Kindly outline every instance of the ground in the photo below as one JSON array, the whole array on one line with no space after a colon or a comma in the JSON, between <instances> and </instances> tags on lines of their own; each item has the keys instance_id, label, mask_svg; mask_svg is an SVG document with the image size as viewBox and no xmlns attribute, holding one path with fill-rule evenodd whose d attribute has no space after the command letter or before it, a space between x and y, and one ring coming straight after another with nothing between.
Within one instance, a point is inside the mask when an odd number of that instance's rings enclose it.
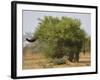
<instances>
[{"instance_id":1,"label":"ground","mask_svg":"<svg viewBox=\"0 0 100 80\"><path fill-rule=\"evenodd\" d=\"M59 68L66 67L78 67L82 66L80 67L89 66L91 65L90 62L91 64L90 59L90 55L91 54L87 53L85 55L82 53L80 53L80 59L78 63L75 63L69 62L67 59L66 64L56 65L50 62L50 60L46 58L41 54L39 53L34 53L28 52L24 54L23 57L23 64L22 68L25 69L32 69L45 68L56 68L61 67Z\"/></svg>"}]
</instances>

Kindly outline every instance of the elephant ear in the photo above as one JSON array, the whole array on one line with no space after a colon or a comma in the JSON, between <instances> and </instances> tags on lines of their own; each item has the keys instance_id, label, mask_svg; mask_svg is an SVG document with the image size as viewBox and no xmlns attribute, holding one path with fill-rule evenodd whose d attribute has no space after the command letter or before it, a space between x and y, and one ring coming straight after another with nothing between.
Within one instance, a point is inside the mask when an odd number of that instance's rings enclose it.
<instances>
[{"instance_id":1,"label":"elephant ear","mask_svg":"<svg viewBox=\"0 0 100 80\"><path fill-rule=\"evenodd\" d=\"M26 41L30 42L34 42L38 39L34 38L30 39L26 38Z\"/></svg>"}]
</instances>

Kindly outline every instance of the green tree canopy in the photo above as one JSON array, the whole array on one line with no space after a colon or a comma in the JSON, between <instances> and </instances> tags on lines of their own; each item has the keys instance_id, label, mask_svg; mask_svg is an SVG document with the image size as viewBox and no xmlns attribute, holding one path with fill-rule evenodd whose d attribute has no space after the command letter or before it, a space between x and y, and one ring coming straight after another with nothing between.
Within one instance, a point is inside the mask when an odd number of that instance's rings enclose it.
<instances>
[{"instance_id":1,"label":"green tree canopy","mask_svg":"<svg viewBox=\"0 0 100 80\"><path fill-rule=\"evenodd\" d=\"M67 52L70 50L74 50L72 49L76 50L76 48L80 50L81 49L83 44L83 40L85 39L85 35L86 35L84 30L81 28L81 24L80 20L71 18L69 17L59 17L61 18L49 16L45 16L44 19L40 19L39 18L40 22L34 34L34 36L38 38L38 40L40 43L42 50L46 55L47 56L53 58L60 58L67 54ZM80 46L75 46L78 45Z\"/></svg>"}]
</instances>

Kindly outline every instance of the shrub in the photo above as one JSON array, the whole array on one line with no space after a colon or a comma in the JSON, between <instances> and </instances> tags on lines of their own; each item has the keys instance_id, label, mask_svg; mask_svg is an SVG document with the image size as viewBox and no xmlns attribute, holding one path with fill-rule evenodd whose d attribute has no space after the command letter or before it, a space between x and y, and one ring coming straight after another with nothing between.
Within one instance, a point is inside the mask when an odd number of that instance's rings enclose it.
<instances>
[{"instance_id":1,"label":"shrub","mask_svg":"<svg viewBox=\"0 0 100 80\"><path fill-rule=\"evenodd\" d=\"M54 60L53 58L53 63L57 65L66 64L66 60L62 58L55 58Z\"/></svg>"}]
</instances>

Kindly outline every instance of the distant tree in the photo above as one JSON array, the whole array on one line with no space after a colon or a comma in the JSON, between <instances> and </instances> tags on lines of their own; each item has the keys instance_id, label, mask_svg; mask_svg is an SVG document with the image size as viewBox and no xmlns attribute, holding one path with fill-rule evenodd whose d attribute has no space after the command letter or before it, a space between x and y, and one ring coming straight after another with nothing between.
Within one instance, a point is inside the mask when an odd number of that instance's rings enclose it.
<instances>
[{"instance_id":1,"label":"distant tree","mask_svg":"<svg viewBox=\"0 0 100 80\"><path fill-rule=\"evenodd\" d=\"M86 36L85 41L85 51L90 53L91 49L91 37L90 36Z\"/></svg>"},{"instance_id":2,"label":"distant tree","mask_svg":"<svg viewBox=\"0 0 100 80\"><path fill-rule=\"evenodd\" d=\"M78 63L79 59L79 54L83 45L85 37L85 35L86 35L84 30L82 29L81 28L81 24L80 20L71 18L69 17L61 17L61 18L49 16L45 16L44 19L40 19L40 22L34 34L34 37L38 38L38 40L41 46L41 50L42 50L44 54L45 52L46 57L55 58L61 58L65 56L66 55L68 56L70 61L73 61L74 58Z\"/></svg>"}]
</instances>

